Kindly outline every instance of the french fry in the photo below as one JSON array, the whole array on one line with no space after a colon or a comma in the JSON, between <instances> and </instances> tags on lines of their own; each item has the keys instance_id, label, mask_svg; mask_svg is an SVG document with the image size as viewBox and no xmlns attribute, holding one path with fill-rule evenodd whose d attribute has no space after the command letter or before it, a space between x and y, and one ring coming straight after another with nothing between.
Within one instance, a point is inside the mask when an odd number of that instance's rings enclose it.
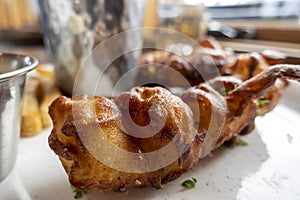
<instances>
[{"instance_id":1,"label":"french fry","mask_svg":"<svg viewBox=\"0 0 300 200\"><path fill-rule=\"evenodd\" d=\"M52 125L52 121L48 113L48 108L54 99L55 99L62 94L55 84L55 76L53 70L53 68L44 66L38 66L27 78L25 87L24 96L22 115L22 119L21 136L24 137L29 136L33 136L37 134L44 128L46 128Z\"/></svg>"},{"instance_id":2,"label":"french fry","mask_svg":"<svg viewBox=\"0 0 300 200\"><path fill-rule=\"evenodd\" d=\"M52 121L48 113L48 108L51 103L59 96L61 95L61 94L58 88L56 87L55 82L55 76L53 70L53 69L39 67L35 70L38 72L39 76L39 82L40 80L39 87L40 107L40 111L42 118L43 128L46 128L52 125Z\"/></svg>"},{"instance_id":3,"label":"french fry","mask_svg":"<svg viewBox=\"0 0 300 200\"><path fill-rule=\"evenodd\" d=\"M32 136L38 134L42 129L43 128L41 115L39 109L39 105L38 101L36 97L36 91L39 83L38 79L30 77L26 81L24 93L23 105L22 114L21 135L23 137L28 136Z\"/></svg>"}]
</instances>

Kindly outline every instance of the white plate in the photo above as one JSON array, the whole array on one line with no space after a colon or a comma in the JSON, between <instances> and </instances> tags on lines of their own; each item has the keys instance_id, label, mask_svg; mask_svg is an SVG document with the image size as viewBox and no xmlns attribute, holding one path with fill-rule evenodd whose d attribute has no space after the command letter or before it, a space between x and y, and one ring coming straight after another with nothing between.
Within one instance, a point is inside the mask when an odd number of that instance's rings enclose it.
<instances>
[{"instance_id":1,"label":"white plate","mask_svg":"<svg viewBox=\"0 0 300 200\"><path fill-rule=\"evenodd\" d=\"M256 118L256 129L250 134L243 137L249 144L248 146L240 146L214 152L214 156L200 161L198 165L191 171L182 175L182 176L166 185L164 189L158 190L151 188L136 189L130 190L127 195L122 193L91 191L80 199L91 199L112 200L116 199L131 200L150 199L154 200L174 199L178 200L193 199L244 199L264 200L275 199L300 199L300 192L299 188L300 184L300 106L299 102L300 98L300 84L292 83L290 87L285 91L281 103L270 113L263 117ZM15 168L12 172L0 185L0 198L7 200L29 200L33 199L50 200L64 200L73 199L74 195L71 190L65 173L59 161L55 155L50 149L47 142L47 138L51 130L46 128L37 136L30 138L23 138L20 143L19 154ZM194 177L198 180L195 189L186 189L182 188L181 184L184 180Z\"/></svg>"}]
</instances>

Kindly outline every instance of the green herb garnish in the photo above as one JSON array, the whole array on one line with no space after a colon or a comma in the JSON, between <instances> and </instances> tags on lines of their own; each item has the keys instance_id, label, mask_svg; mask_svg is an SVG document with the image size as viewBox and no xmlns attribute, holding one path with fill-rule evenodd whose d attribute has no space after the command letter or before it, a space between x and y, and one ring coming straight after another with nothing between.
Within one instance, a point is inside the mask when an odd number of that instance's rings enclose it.
<instances>
[{"instance_id":1,"label":"green herb garnish","mask_svg":"<svg viewBox=\"0 0 300 200\"><path fill-rule=\"evenodd\" d=\"M228 93L232 91L226 88L227 87L222 87L221 90L221 92L225 95L230 94Z\"/></svg>"},{"instance_id":2,"label":"green herb garnish","mask_svg":"<svg viewBox=\"0 0 300 200\"><path fill-rule=\"evenodd\" d=\"M249 143L239 137L237 143L237 145L242 146L247 146L248 144Z\"/></svg>"},{"instance_id":3,"label":"green herb garnish","mask_svg":"<svg viewBox=\"0 0 300 200\"><path fill-rule=\"evenodd\" d=\"M84 194L87 194L87 191L85 191L78 189L73 186L71 186L71 188L74 194L74 198L77 199L81 198Z\"/></svg>"},{"instance_id":4,"label":"green herb garnish","mask_svg":"<svg viewBox=\"0 0 300 200\"><path fill-rule=\"evenodd\" d=\"M264 99L259 99L256 101L258 106L257 111L257 115L259 116L263 116L264 114L262 110L261 111L261 107L269 103L271 101Z\"/></svg>"},{"instance_id":5,"label":"green herb garnish","mask_svg":"<svg viewBox=\"0 0 300 200\"><path fill-rule=\"evenodd\" d=\"M189 189L190 189L194 188L197 182L197 179L196 178L192 178L192 179L185 180L181 185L186 188Z\"/></svg>"},{"instance_id":6,"label":"green herb garnish","mask_svg":"<svg viewBox=\"0 0 300 200\"><path fill-rule=\"evenodd\" d=\"M258 106L262 106L269 103L269 100L262 99L258 99L257 102Z\"/></svg>"}]
</instances>

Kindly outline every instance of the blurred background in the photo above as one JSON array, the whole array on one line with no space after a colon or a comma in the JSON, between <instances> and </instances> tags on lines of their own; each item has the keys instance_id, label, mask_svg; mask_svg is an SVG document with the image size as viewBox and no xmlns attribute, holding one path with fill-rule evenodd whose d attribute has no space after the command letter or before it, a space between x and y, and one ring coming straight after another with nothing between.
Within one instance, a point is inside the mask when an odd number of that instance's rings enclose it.
<instances>
[{"instance_id":1,"label":"blurred background","mask_svg":"<svg viewBox=\"0 0 300 200\"><path fill-rule=\"evenodd\" d=\"M273 46L277 49L282 50L292 57L299 57L300 33L300 0L233 0L229 1L221 0L183 0L179 1L171 0L147 0L145 8L144 27L156 27L160 26L164 27L173 28L197 39L207 35L211 35L219 39L232 48L245 48L251 50L254 48L263 48L263 46ZM12 52L25 52L37 57L42 62L49 62L49 56L45 52L43 36L42 24L37 0L0 0L0 51ZM191 27L198 27L196 32L191 31ZM182 21L182 15L185 15L185 21ZM246 45L241 47L240 42ZM177 21L181 16L181 20Z\"/></svg>"}]
</instances>

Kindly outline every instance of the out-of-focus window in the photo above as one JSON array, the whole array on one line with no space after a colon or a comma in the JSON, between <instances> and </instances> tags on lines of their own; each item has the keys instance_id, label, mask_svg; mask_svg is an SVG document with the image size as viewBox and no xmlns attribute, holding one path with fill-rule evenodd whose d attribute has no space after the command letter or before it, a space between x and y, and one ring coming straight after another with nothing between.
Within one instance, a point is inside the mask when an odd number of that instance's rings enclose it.
<instances>
[{"instance_id":1,"label":"out-of-focus window","mask_svg":"<svg viewBox=\"0 0 300 200\"><path fill-rule=\"evenodd\" d=\"M203 4L206 6L206 10L210 15L211 19L226 19L249 18L261 18L265 19L267 18L271 19L286 18L294 18L298 19L300 11L300 0L230 0L232 1L224 0L203 0Z\"/></svg>"}]
</instances>

